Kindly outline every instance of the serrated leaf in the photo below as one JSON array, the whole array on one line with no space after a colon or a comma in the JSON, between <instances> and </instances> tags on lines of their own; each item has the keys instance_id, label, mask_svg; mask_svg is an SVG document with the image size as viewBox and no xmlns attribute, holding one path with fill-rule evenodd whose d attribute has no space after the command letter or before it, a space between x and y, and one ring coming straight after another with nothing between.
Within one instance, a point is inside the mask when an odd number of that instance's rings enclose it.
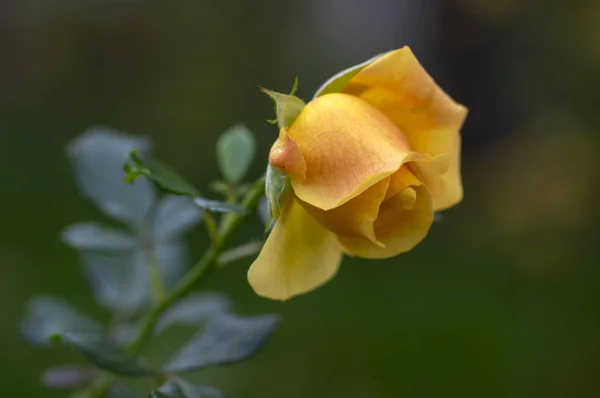
<instances>
[{"instance_id":1,"label":"serrated leaf","mask_svg":"<svg viewBox=\"0 0 600 398\"><path fill-rule=\"evenodd\" d=\"M220 265L225 265L237 261L246 257L254 256L259 253L265 243L261 241L253 241L236 247L223 252L219 257L219 261Z\"/></svg>"},{"instance_id":2,"label":"serrated leaf","mask_svg":"<svg viewBox=\"0 0 600 398\"><path fill-rule=\"evenodd\" d=\"M198 197L194 199L194 203L201 208L214 212L231 212L241 214L245 214L246 210L242 206L226 202L210 200L205 199Z\"/></svg>"},{"instance_id":3,"label":"serrated leaf","mask_svg":"<svg viewBox=\"0 0 600 398\"><path fill-rule=\"evenodd\" d=\"M43 346L50 346L50 337L55 334L61 334L67 332L75 332L100 334L104 333L104 328L99 322L85 315L63 300L47 296L41 296L30 300L27 306L26 314L21 326L21 330L24 336L32 343Z\"/></svg>"},{"instance_id":4,"label":"serrated leaf","mask_svg":"<svg viewBox=\"0 0 600 398\"><path fill-rule=\"evenodd\" d=\"M242 180L253 160L255 151L255 141L253 135L246 126L238 124L225 131L219 138L217 144L217 158L219 167L222 174L226 180L235 185Z\"/></svg>"},{"instance_id":5,"label":"serrated leaf","mask_svg":"<svg viewBox=\"0 0 600 398\"><path fill-rule=\"evenodd\" d=\"M209 200L201 197L200 193L195 187L180 176L171 168L158 161L140 153L141 152L135 150L130 153L130 160L123 166L127 173L126 180L130 182L136 181L140 175L147 176L165 191L174 194L187 196L191 198L194 204L203 209L215 212L228 212L245 213L244 209L237 205L219 201Z\"/></svg>"},{"instance_id":6,"label":"serrated leaf","mask_svg":"<svg viewBox=\"0 0 600 398\"><path fill-rule=\"evenodd\" d=\"M199 326L205 323L212 316L223 313L231 307L231 302L227 297L221 294L205 292L206 293L195 294L188 296L172 306L161 316L155 328L156 335L169 327L177 324L189 326Z\"/></svg>"},{"instance_id":7,"label":"serrated leaf","mask_svg":"<svg viewBox=\"0 0 600 398\"><path fill-rule=\"evenodd\" d=\"M243 317L230 314L223 314L211 318L203 329L186 344L165 366L165 370L169 372L183 372L196 370L208 366L222 365L240 362L256 354L268 340L279 321L279 317L272 315L267 315L251 317Z\"/></svg>"},{"instance_id":8,"label":"serrated leaf","mask_svg":"<svg viewBox=\"0 0 600 398\"><path fill-rule=\"evenodd\" d=\"M81 223L71 225L64 230L61 236L63 242L75 249L84 250L112 251L131 250L138 244L137 239L130 233L111 228L105 227L100 224L91 222Z\"/></svg>"},{"instance_id":9,"label":"serrated leaf","mask_svg":"<svg viewBox=\"0 0 600 398\"><path fill-rule=\"evenodd\" d=\"M122 168L123 163L128 159L129 152L134 148L139 148L144 151L150 149L150 143L146 139L130 137L110 129L102 127L95 127L88 130L69 144L67 148L67 153L72 165L76 182L84 196L91 200L97 207L108 215L131 224L138 225L143 222L150 209L155 198L155 188L147 181L141 180L129 185L123 181L125 174Z\"/></svg>"},{"instance_id":10,"label":"serrated leaf","mask_svg":"<svg viewBox=\"0 0 600 398\"><path fill-rule=\"evenodd\" d=\"M181 379L177 379L174 381L170 381L165 384L157 391L156 390L151 393L151 397L164 398L224 398L224 395L217 389L210 387L196 385Z\"/></svg>"},{"instance_id":11,"label":"serrated leaf","mask_svg":"<svg viewBox=\"0 0 600 398\"><path fill-rule=\"evenodd\" d=\"M190 183L181 176L173 169L165 164L143 153L137 149L133 149L129 155L129 159L123 166L126 173L125 181L132 183L137 180L139 176L146 176L163 190L172 193L179 195L185 195L193 197L199 196L199 191Z\"/></svg>"},{"instance_id":12,"label":"serrated leaf","mask_svg":"<svg viewBox=\"0 0 600 398\"><path fill-rule=\"evenodd\" d=\"M153 236L156 240L176 238L177 237L199 223L202 218L202 211L193 203L191 199L185 196L177 196L167 195L161 199L158 205L152 228L153 232Z\"/></svg>"},{"instance_id":13,"label":"serrated leaf","mask_svg":"<svg viewBox=\"0 0 600 398\"><path fill-rule=\"evenodd\" d=\"M340 92L345 85L357 74L363 69L374 61L378 58L386 54L387 53L382 53L368 60L358 64L350 67L336 74L326 81L315 93L314 98L327 94Z\"/></svg>"},{"instance_id":14,"label":"serrated leaf","mask_svg":"<svg viewBox=\"0 0 600 398\"><path fill-rule=\"evenodd\" d=\"M70 365L61 365L49 369L44 372L41 377L41 380L45 387L49 389L60 390L72 390L80 388L90 381L90 374L89 370L78 366Z\"/></svg>"},{"instance_id":15,"label":"serrated leaf","mask_svg":"<svg viewBox=\"0 0 600 398\"><path fill-rule=\"evenodd\" d=\"M114 373L118 375L134 377L152 376L156 373L147 366L138 360L126 356L119 348L108 343L102 336L91 334L64 333L55 335L54 339L61 341L77 350L83 357L95 366L101 369Z\"/></svg>"}]
</instances>

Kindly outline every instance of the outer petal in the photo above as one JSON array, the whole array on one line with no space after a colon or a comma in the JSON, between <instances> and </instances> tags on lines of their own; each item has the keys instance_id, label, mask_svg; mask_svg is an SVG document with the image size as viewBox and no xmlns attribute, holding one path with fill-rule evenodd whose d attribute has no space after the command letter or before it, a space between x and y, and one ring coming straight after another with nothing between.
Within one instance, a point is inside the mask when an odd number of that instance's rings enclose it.
<instances>
[{"instance_id":1,"label":"outer petal","mask_svg":"<svg viewBox=\"0 0 600 398\"><path fill-rule=\"evenodd\" d=\"M344 94L328 94L312 100L303 110L287 132L301 152L306 164L306 178L302 180L292 175L291 183L297 196L303 201L324 210L328 210L341 205L398 170L403 163L413 159L416 154L411 152L398 127L381 112L359 98Z\"/></svg>"},{"instance_id":2,"label":"outer petal","mask_svg":"<svg viewBox=\"0 0 600 398\"><path fill-rule=\"evenodd\" d=\"M325 283L335 275L342 258L341 248L334 234L323 227L307 213L295 198L291 197L286 204L280 217L258 257L251 266L248 272L248 281L258 295L272 299L285 300L297 295L310 291Z\"/></svg>"},{"instance_id":3,"label":"outer petal","mask_svg":"<svg viewBox=\"0 0 600 398\"><path fill-rule=\"evenodd\" d=\"M339 241L349 253L366 258L388 258L410 250L425 238L433 221L433 214L431 197L428 191L407 167L403 167L392 177L388 191L387 198L381 205L377 219L374 224L375 233L379 244L375 244L371 241L361 237L342 235L338 236Z\"/></svg>"},{"instance_id":4,"label":"outer petal","mask_svg":"<svg viewBox=\"0 0 600 398\"><path fill-rule=\"evenodd\" d=\"M413 151L433 156L444 155L448 157L449 167L445 173L438 174L437 169L429 163L417 165L417 172L431 192L434 209L439 210L452 206L461 200L463 193L460 172L460 130L467 114L467 109L453 101L434 81L420 64L408 46L379 57L372 63L364 68L343 88L342 92L354 95L365 100L388 116L400 129Z\"/></svg>"}]
</instances>

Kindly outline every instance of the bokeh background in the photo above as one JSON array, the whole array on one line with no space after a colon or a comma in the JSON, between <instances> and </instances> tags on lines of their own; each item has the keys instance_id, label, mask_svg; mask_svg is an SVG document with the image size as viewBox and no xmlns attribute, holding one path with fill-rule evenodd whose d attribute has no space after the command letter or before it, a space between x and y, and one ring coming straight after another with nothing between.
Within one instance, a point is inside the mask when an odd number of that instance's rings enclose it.
<instances>
[{"instance_id":1,"label":"bokeh background","mask_svg":"<svg viewBox=\"0 0 600 398\"><path fill-rule=\"evenodd\" d=\"M205 286L230 293L240 313L280 312L285 318L267 349L248 363L199 373L196 379L220 387L232 398L490 397L590 398L600 396L600 235L598 229L600 93L600 1L495 0L308 0L302 1L2 0L0 6L0 389L17 397L60 397L66 394L46 392L39 381L39 373L54 364L81 360L68 349L42 350L29 347L19 336L18 324L28 298L41 293L59 294L102 319L110 317L94 304L74 251L62 244L58 234L70 223L104 218L79 195L63 148L89 126L100 124L153 139L156 154L200 186L218 178L214 148L219 133L235 123L243 122L257 135L260 159L264 159L277 131L264 121L272 116L272 103L256 89L258 85L281 91L289 90L295 76L300 78L299 95L307 100L329 75L378 53L408 44L443 88L471 110L463 131L465 201L443 215L425 242L412 252L387 261L346 260L337 278L320 290L282 304L255 297L244 278L249 261L237 263L215 274ZM189 236L191 250L198 254L206 243L202 233ZM249 176L258 177L264 168L264 161L257 161ZM241 231L240 240L249 239L261 226ZM161 342L161 350L178 341Z\"/></svg>"}]
</instances>

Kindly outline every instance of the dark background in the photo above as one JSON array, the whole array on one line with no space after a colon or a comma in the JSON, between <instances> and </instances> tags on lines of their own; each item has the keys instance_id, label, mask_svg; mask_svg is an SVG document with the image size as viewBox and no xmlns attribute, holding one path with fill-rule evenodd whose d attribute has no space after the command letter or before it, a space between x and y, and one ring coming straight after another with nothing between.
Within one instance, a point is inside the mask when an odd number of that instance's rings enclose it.
<instances>
[{"instance_id":1,"label":"dark background","mask_svg":"<svg viewBox=\"0 0 600 398\"><path fill-rule=\"evenodd\" d=\"M380 52L408 44L443 88L471 110L463 131L465 201L445 214L425 242L412 252L386 261L346 260L337 278L320 290L285 303L271 302L255 296L244 279L249 260L226 268L213 276L206 286L231 293L241 313L280 312L285 319L268 348L246 364L198 373L198 380L220 387L232 398L299 397L496 397L591 398L600 395L600 256L598 227L600 94L600 2L524 0L314 0L298 1L2 0L0 12L0 390L21 397L64 396L46 392L38 381L40 372L54 364L80 360L67 349L33 350L19 337L18 324L27 299L39 293L58 294L105 320L109 316L95 306L74 252L59 241L59 232L71 222L104 219L76 190L64 149L68 142L93 124L151 137L157 155L202 187L217 177L214 147L218 134L238 121L250 126L259 141L259 158L250 174L253 179L263 171L269 146L278 132L264 121L272 116L272 105L256 86L287 92L297 74L300 79L299 95L306 100L329 75ZM192 250L198 254L206 242L200 233L189 236ZM241 233L247 240L254 228Z\"/></svg>"}]
</instances>

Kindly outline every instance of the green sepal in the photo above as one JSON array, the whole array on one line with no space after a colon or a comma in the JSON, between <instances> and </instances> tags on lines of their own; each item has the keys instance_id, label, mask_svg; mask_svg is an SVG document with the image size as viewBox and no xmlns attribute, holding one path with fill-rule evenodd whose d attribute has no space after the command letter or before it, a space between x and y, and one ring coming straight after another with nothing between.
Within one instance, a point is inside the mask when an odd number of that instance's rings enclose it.
<instances>
[{"instance_id":1,"label":"green sepal","mask_svg":"<svg viewBox=\"0 0 600 398\"><path fill-rule=\"evenodd\" d=\"M268 123L275 124L276 122L279 128L288 128L294 121L300 113L306 104L303 100L295 96L294 95L298 86L298 78L296 77L290 94L283 94L264 88L260 88L262 92L263 92L273 99L275 106L276 119L268 120Z\"/></svg>"},{"instance_id":2,"label":"green sepal","mask_svg":"<svg viewBox=\"0 0 600 398\"><path fill-rule=\"evenodd\" d=\"M327 94L340 92L345 85L355 76L363 69L370 64L380 57L388 53L382 53L375 56L368 60L358 64L350 67L336 74L326 81L314 94L314 98Z\"/></svg>"},{"instance_id":3,"label":"green sepal","mask_svg":"<svg viewBox=\"0 0 600 398\"><path fill-rule=\"evenodd\" d=\"M267 168L265 188L268 205L268 217L265 230L265 234L269 232L275 222L279 217L284 203L290 187L289 176L284 172L279 169L273 167L269 164Z\"/></svg>"},{"instance_id":4,"label":"green sepal","mask_svg":"<svg viewBox=\"0 0 600 398\"><path fill-rule=\"evenodd\" d=\"M299 81L298 76L296 76L291 90L290 93L290 95L294 95L295 94L297 90L299 85Z\"/></svg>"}]
</instances>

